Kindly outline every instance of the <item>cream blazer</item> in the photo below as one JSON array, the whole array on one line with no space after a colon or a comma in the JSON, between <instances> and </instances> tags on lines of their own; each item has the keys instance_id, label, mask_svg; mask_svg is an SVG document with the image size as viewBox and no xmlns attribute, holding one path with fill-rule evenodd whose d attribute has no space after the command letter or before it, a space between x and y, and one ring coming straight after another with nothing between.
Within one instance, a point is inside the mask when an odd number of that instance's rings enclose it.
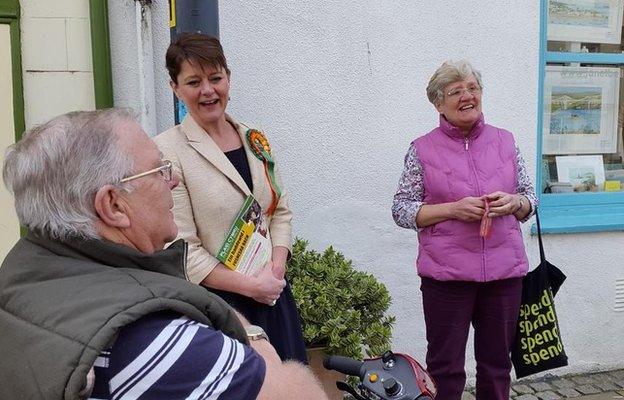
<instances>
[{"instance_id":1,"label":"cream blazer","mask_svg":"<svg viewBox=\"0 0 624 400\"><path fill-rule=\"evenodd\" d=\"M172 162L174 171L180 176L180 184L173 190L174 216L179 229L178 236L188 242L187 274L190 282L199 283L212 271L219 262L214 256L219 250L228 231L250 190L238 172L208 134L188 114L182 123L156 136L154 140L165 158ZM273 246L282 246L291 250L292 242L291 222L292 214L288 206L288 197L279 175L279 165L276 161L276 177L282 193L275 212L269 222L269 232ZM227 120L231 122L241 137L251 172L254 196L264 210L268 209L272 198L263 163L250 150L245 135L247 127L234 121L226 115Z\"/></svg>"}]
</instances>

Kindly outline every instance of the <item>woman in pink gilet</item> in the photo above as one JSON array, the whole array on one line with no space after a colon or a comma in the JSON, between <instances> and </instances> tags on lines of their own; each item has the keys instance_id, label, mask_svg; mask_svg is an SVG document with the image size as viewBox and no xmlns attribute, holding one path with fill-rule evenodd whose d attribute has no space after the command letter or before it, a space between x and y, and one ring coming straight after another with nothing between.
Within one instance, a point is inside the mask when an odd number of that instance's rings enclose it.
<instances>
[{"instance_id":1,"label":"woman in pink gilet","mask_svg":"<svg viewBox=\"0 0 624 400\"><path fill-rule=\"evenodd\" d=\"M528 220L538 205L535 192L512 134L508 131L485 123L481 107L483 87L480 73L467 61L449 61L442 64L431 77L426 94L439 113L439 126L412 142L405 158L405 165L392 206L393 217L399 226L417 230L419 242L417 268L420 277L428 346L426 359L428 370L440 388L436 400L459 400L465 385L465 351L470 325L474 327L474 346L477 365L476 398L481 399L509 399L511 361L509 356L518 317L523 277L527 272L528 264L519 223Z\"/></svg>"}]
</instances>

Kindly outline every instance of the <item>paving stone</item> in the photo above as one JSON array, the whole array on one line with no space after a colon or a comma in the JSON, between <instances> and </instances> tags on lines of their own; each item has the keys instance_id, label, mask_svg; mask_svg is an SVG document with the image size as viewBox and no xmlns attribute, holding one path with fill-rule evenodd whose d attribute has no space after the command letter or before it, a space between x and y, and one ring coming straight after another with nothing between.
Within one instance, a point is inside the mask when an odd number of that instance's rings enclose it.
<instances>
[{"instance_id":1,"label":"paving stone","mask_svg":"<svg viewBox=\"0 0 624 400\"><path fill-rule=\"evenodd\" d=\"M572 388L578 385L574 382L568 379L564 378L559 378L561 379L557 379L550 382L551 384L552 385L558 388Z\"/></svg>"},{"instance_id":2,"label":"paving stone","mask_svg":"<svg viewBox=\"0 0 624 400\"><path fill-rule=\"evenodd\" d=\"M535 396L542 400L556 400L561 399L560 395L552 391L542 391L544 392L539 392L535 394Z\"/></svg>"},{"instance_id":3,"label":"paving stone","mask_svg":"<svg viewBox=\"0 0 624 400\"><path fill-rule=\"evenodd\" d=\"M511 388L510 387L509 397L510 399L518 395L517 394L512 388Z\"/></svg>"},{"instance_id":4,"label":"paving stone","mask_svg":"<svg viewBox=\"0 0 624 400\"><path fill-rule=\"evenodd\" d=\"M576 386L576 390L583 394L587 395L588 394L596 394L601 393L601 391L595 387L591 385L582 385L577 387Z\"/></svg>"},{"instance_id":5,"label":"paving stone","mask_svg":"<svg viewBox=\"0 0 624 400\"><path fill-rule=\"evenodd\" d=\"M608 383L596 383L593 385L599 388L604 392L614 391L618 389L619 389L615 384L607 382Z\"/></svg>"},{"instance_id":6,"label":"paving stone","mask_svg":"<svg viewBox=\"0 0 624 400\"><path fill-rule=\"evenodd\" d=\"M534 393L534 391L530 386L523 384L519 384L517 385L513 385L512 388L515 392L521 395L524 394L530 394Z\"/></svg>"},{"instance_id":7,"label":"paving stone","mask_svg":"<svg viewBox=\"0 0 624 400\"><path fill-rule=\"evenodd\" d=\"M471 393L467 392L463 392L462 395L461 400L475 400L475 396Z\"/></svg>"},{"instance_id":8,"label":"paving stone","mask_svg":"<svg viewBox=\"0 0 624 400\"><path fill-rule=\"evenodd\" d=\"M609 374L616 378L618 379L616 380L624 380L624 370L617 370L613 371L610 371Z\"/></svg>"},{"instance_id":9,"label":"paving stone","mask_svg":"<svg viewBox=\"0 0 624 400\"><path fill-rule=\"evenodd\" d=\"M558 392L563 398L573 398L581 396L581 394L577 391L571 388L561 388L563 389L559 389Z\"/></svg>"},{"instance_id":10,"label":"paving stone","mask_svg":"<svg viewBox=\"0 0 624 400\"><path fill-rule=\"evenodd\" d=\"M624 380L617 380L613 382L615 383L614 384L619 387L624 388Z\"/></svg>"},{"instance_id":11,"label":"paving stone","mask_svg":"<svg viewBox=\"0 0 624 400\"><path fill-rule=\"evenodd\" d=\"M596 383L609 383L613 382L614 378L614 377L607 372L604 372L600 373L592 374L591 377L594 381Z\"/></svg>"},{"instance_id":12,"label":"paving stone","mask_svg":"<svg viewBox=\"0 0 624 400\"><path fill-rule=\"evenodd\" d=\"M570 379L578 384L583 385L587 385L591 384L595 382L591 377L592 376L584 375L576 375L578 376L574 376L570 377Z\"/></svg>"},{"instance_id":13,"label":"paving stone","mask_svg":"<svg viewBox=\"0 0 624 400\"><path fill-rule=\"evenodd\" d=\"M534 390L536 392L543 392L548 391L552 389L552 386L549 384L545 382L534 382L529 384Z\"/></svg>"},{"instance_id":14,"label":"paving stone","mask_svg":"<svg viewBox=\"0 0 624 400\"><path fill-rule=\"evenodd\" d=\"M515 398L515 400L539 400L537 397L531 394L524 394L520 396Z\"/></svg>"}]
</instances>

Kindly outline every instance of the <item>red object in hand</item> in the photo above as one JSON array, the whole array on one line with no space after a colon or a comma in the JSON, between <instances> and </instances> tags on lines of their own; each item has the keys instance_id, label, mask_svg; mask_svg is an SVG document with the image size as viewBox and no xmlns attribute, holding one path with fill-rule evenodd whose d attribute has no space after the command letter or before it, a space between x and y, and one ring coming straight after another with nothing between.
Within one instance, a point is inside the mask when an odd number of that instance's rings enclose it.
<instances>
[{"instance_id":1,"label":"red object in hand","mask_svg":"<svg viewBox=\"0 0 624 400\"><path fill-rule=\"evenodd\" d=\"M480 233L479 231L480 236L485 238L489 237L489 236L491 232L491 227L492 221L490 217L488 217L489 211L489 201L486 197L484 200L485 204L485 209L484 214L481 221L480 228Z\"/></svg>"}]
</instances>

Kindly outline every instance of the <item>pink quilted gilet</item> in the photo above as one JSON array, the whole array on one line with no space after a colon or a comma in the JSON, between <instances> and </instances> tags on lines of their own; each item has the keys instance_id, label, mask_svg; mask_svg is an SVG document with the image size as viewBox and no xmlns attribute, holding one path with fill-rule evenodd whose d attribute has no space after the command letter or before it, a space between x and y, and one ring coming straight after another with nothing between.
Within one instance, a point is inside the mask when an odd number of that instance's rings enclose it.
<instances>
[{"instance_id":1,"label":"pink quilted gilet","mask_svg":"<svg viewBox=\"0 0 624 400\"><path fill-rule=\"evenodd\" d=\"M483 114L467 137L441 115L439 127L413 141L424 173L424 203L431 204L453 202L467 196L480 196L497 191L515 193L517 188L517 164L515 142L510 132L484 123ZM422 229L418 232L419 246L417 266L418 275L444 281L454 280L483 282L524 276L529 268L518 220L512 215L492 219L491 235L486 240L479 235L480 222L465 222L458 220L447 220Z\"/></svg>"}]
</instances>

